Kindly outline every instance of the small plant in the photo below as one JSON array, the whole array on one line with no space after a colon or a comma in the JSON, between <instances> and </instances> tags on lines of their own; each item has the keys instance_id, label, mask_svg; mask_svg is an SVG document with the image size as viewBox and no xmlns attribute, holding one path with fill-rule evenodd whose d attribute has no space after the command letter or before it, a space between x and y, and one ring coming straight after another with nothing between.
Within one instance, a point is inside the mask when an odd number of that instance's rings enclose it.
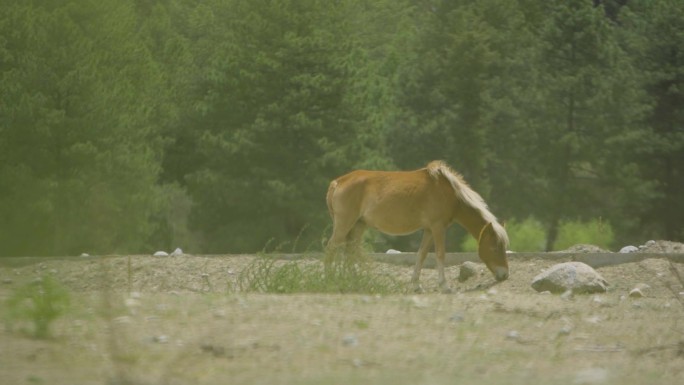
<instances>
[{"instance_id":1,"label":"small plant","mask_svg":"<svg viewBox=\"0 0 684 385\"><path fill-rule=\"evenodd\" d=\"M33 330L30 334L36 338L43 339L51 337L50 328L51 324L62 315L67 309L70 303L70 296L68 290L50 276L45 276L17 289L11 297L7 300L8 316L8 321L11 323L15 321L27 321L33 323Z\"/></svg>"}]
</instances>

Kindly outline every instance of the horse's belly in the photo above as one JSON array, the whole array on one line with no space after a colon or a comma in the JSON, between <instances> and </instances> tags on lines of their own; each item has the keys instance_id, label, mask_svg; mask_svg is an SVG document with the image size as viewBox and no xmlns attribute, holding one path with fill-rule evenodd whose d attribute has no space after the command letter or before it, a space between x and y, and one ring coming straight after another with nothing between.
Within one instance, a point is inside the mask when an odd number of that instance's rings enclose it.
<instances>
[{"instance_id":1,"label":"horse's belly","mask_svg":"<svg viewBox=\"0 0 684 385\"><path fill-rule=\"evenodd\" d=\"M378 212L373 213L371 212L363 216L364 222L370 226L384 233L391 235L407 235L417 231L424 227L421 223L418 217L413 216L409 217L402 215L398 212L391 213L391 212L378 213Z\"/></svg>"}]
</instances>

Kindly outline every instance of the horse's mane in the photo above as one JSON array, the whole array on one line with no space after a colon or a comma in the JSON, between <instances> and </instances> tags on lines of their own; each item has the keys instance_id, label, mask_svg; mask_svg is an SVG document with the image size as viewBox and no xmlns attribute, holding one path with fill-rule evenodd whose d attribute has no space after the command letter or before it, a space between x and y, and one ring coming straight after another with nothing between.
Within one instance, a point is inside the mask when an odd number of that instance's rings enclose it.
<instances>
[{"instance_id":1,"label":"horse's mane","mask_svg":"<svg viewBox=\"0 0 684 385\"><path fill-rule=\"evenodd\" d=\"M455 171L444 162L439 160L431 161L427 166L427 171L434 179L441 175L449 181L453 188L457 197L465 204L471 207L475 210L480 213L484 220L491 223L494 231L500 243L507 247L509 243L509 239L505 230L499 223L496 217L490 212L486 203L482 197L470 187L461 174Z\"/></svg>"}]
</instances>

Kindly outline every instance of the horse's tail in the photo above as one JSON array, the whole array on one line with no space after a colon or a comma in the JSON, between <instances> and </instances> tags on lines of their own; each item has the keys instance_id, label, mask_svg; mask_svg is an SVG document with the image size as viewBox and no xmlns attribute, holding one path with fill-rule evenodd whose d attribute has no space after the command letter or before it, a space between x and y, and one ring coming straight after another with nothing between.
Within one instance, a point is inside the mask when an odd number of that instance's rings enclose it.
<instances>
[{"instance_id":1,"label":"horse's tail","mask_svg":"<svg viewBox=\"0 0 684 385\"><path fill-rule=\"evenodd\" d=\"M337 180L333 180L330 184L326 195L326 201L329 213L332 219L333 217L334 219L334 213L333 209L332 204L333 195L335 191L338 184Z\"/></svg>"}]
</instances>

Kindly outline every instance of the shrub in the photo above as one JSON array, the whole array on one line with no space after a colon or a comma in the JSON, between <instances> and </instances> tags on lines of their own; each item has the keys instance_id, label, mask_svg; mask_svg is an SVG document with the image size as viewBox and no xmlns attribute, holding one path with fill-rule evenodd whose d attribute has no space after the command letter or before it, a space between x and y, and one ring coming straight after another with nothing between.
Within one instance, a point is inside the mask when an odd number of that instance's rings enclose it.
<instances>
[{"instance_id":1,"label":"shrub","mask_svg":"<svg viewBox=\"0 0 684 385\"><path fill-rule=\"evenodd\" d=\"M586 222L576 221L563 221L560 226L558 238L553 248L557 250L564 250L575 244L589 244L598 246L602 248L609 249L614 240L614 234L611 225L600 218Z\"/></svg>"},{"instance_id":2,"label":"shrub","mask_svg":"<svg viewBox=\"0 0 684 385\"><path fill-rule=\"evenodd\" d=\"M510 244L509 249L517 251L543 251L545 246L545 232L541 223L535 219L530 217L521 222L514 219L507 222L505 227L510 240ZM470 236L462 244L462 250L472 252L477 251L477 240Z\"/></svg>"}]
</instances>

